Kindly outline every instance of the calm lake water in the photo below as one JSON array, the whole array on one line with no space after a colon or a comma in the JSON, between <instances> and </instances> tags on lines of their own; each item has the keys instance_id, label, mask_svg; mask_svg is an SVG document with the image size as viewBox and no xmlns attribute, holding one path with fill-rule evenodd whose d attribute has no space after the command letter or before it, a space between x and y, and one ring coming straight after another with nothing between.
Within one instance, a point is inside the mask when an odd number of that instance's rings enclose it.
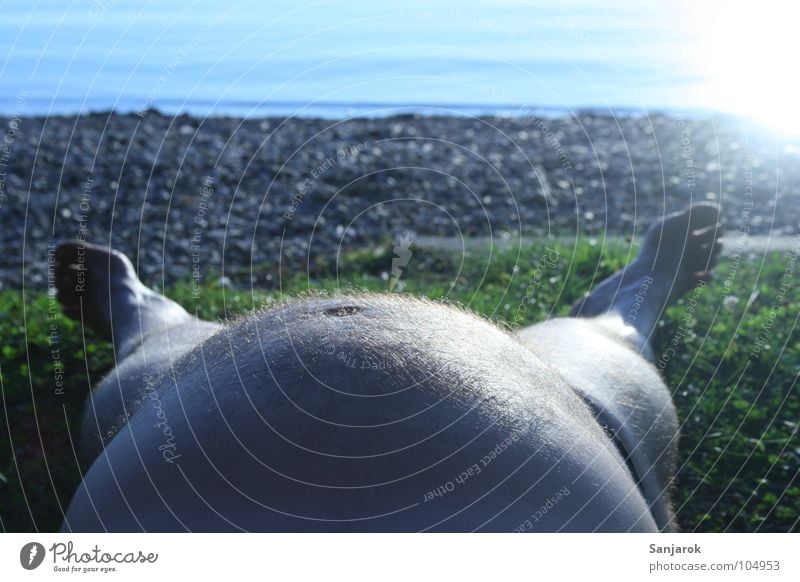
<instances>
[{"instance_id":1,"label":"calm lake water","mask_svg":"<svg viewBox=\"0 0 800 582\"><path fill-rule=\"evenodd\" d=\"M173 2L100 0L68 3L49 1L4 3L0 23L0 113L50 114L114 108L129 112L151 107L172 113L264 115L293 114L308 116L377 115L412 109L435 113L521 113L528 107L557 112L577 108L638 112L679 108L692 112L708 106L702 90L708 78L693 63L694 34L681 13L667 3L562 1L553 3L503 0L491 3L468 0L429 2L414 0L402 2L307 1Z\"/></svg>"}]
</instances>

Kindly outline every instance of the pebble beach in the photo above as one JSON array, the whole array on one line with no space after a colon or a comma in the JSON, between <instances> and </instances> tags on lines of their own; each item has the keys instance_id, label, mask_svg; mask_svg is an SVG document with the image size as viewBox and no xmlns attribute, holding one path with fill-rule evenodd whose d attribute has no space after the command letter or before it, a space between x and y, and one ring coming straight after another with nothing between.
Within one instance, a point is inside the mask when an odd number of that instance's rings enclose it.
<instances>
[{"instance_id":1,"label":"pebble beach","mask_svg":"<svg viewBox=\"0 0 800 582\"><path fill-rule=\"evenodd\" d=\"M302 265L309 261L335 262L339 252L365 248L401 237L495 238L505 240L608 235L628 238L664 213L707 199L721 203L726 231L740 235L796 235L800 221L800 148L771 136L758 134L734 119L689 119L676 115L618 117L585 113L561 117L438 117L415 115L344 120L167 116L151 110L145 114L98 113L63 117L0 116L0 236L6 252L0 255L1 288L47 288L47 257L58 240L78 238L118 248L131 256L146 282L157 285L223 275L236 284L269 287L274 265Z\"/></svg>"}]
</instances>

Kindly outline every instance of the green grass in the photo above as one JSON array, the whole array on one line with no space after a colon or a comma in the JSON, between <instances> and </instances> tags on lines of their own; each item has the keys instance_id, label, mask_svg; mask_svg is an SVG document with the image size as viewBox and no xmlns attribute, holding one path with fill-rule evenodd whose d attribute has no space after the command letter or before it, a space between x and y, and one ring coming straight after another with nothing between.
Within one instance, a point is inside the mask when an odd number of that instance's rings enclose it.
<instances>
[{"instance_id":1,"label":"green grass","mask_svg":"<svg viewBox=\"0 0 800 582\"><path fill-rule=\"evenodd\" d=\"M682 423L679 473L674 497L682 529L689 531L795 531L800 510L800 444L797 437L800 403L795 388L800 368L800 341L796 328L800 299L791 289L776 303L789 264L789 257L776 254L735 264L723 262L718 268L718 280L705 288L694 306L684 299L670 309L653 343L658 357L676 341L676 356L663 361L663 375L672 390ZM90 389L114 363L110 346L61 315L52 299L44 293L33 295L10 291L0 294L3 313L0 323L0 374L4 415L0 423L0 520L7 531L56 530L81 475L73 451L82 405ZM416 248L394 291L461 303L510 329L566 313L570 304L595 281L613 273L629 260L628 249L621 247L604 248L584 242L574 247L558 246L558 254L539 245L500 252L476 251L466 257ZM230 317L307 290L355 289L387 292L393 256L391 243L382 247L342 257L335 266L327 257L312 257L311 266L290 277L267 264L258 271L271 274L274 288L258 290L223 288L209 281L195 300L189 283L167 290L167 294L208 320ZM63 391L57 390L57 367L51 352L51 324L63 372Z\"/></svg>"}]
</instances>

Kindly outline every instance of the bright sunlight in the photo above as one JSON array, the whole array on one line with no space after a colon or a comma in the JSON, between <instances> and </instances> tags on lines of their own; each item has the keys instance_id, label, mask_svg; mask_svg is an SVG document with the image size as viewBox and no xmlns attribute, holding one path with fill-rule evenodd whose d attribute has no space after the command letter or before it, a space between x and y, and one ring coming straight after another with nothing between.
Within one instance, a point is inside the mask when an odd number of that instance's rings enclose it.
<instances>
[{"instance_id":1,"label":"bright sunlight","mask_svg":"<svg viewBox=\"0 0 800 582\"><path fill-rule=\"evenodd\" d=\"M695 63L701 74L709 79L701 97L708 108L742 115L784 134L800 135L800 115L798 111L800 88L795 60L797 56L797 24L800 19L800 5L779 0L763 0L759 2L705 3L682 3L682 15L697 40Z\"/></svg>"}]
</instances>

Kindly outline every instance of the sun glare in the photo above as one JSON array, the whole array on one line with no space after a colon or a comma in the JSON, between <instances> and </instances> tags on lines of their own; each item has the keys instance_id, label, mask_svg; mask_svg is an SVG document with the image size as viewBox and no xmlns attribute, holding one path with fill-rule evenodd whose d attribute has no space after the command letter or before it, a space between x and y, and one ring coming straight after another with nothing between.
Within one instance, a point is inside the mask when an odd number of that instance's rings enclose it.
<instances>
[{"instance_id":1,"label":"sun glare","mask_svg":"<svg viewBox=\"0 0 800 582\"><path fill-rule=\"evenodd\" d=\"M698 40L694 63L707 80L701 99L710 108L745 116L773 130L790 135L800 135L800 84L797 71L798 41L797 24L800 19L800 5L779 0L762 0L757 2L712 3L708 2L684 4L682 16L692 29L692 35Z\"/></svg>"}]
</instances>

